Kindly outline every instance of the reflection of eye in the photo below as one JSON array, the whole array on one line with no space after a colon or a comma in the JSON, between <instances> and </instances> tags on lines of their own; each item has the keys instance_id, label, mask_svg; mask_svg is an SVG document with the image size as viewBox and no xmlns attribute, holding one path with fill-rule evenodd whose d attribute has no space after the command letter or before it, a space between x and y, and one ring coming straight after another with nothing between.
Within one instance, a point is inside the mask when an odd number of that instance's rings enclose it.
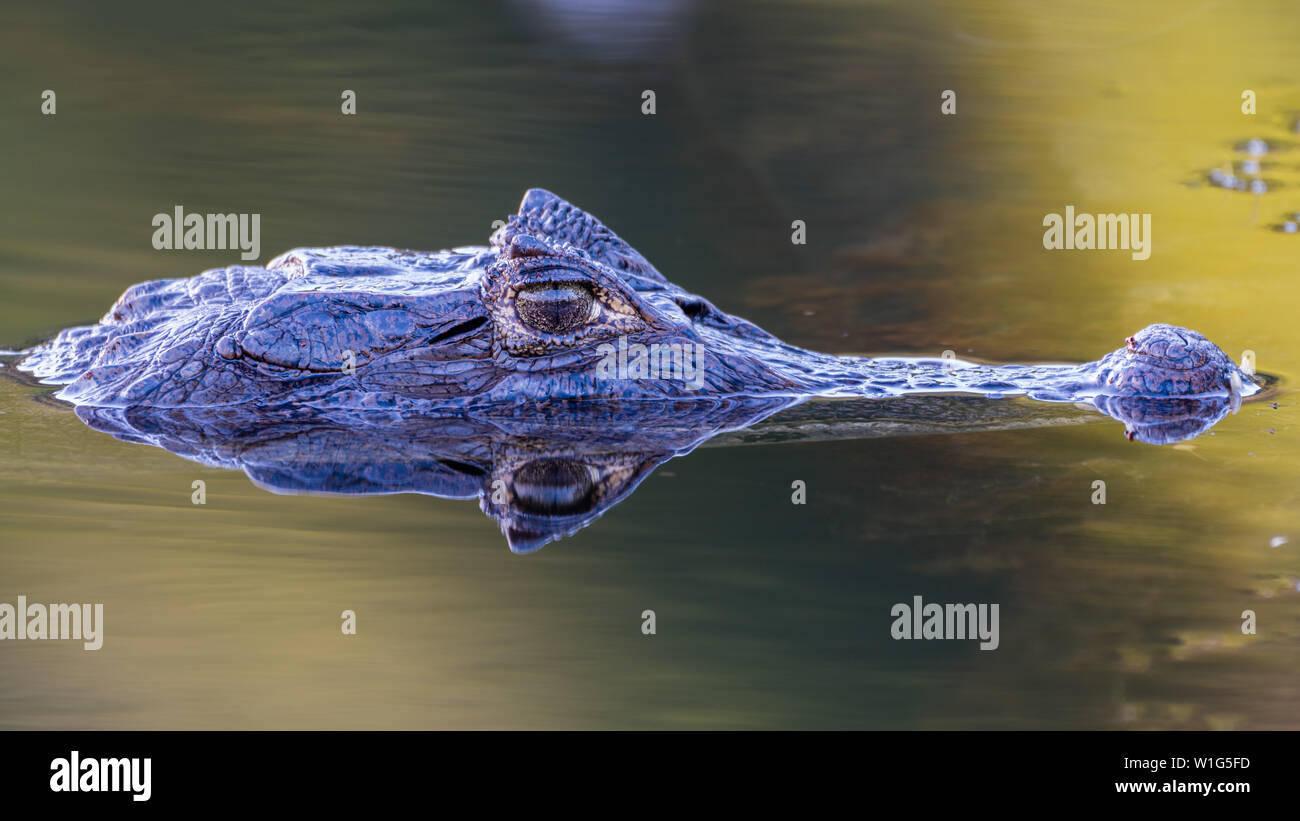
<instances>
[{"instance_id":1,"label":"reflection of eye","mask_svg":"<svg viewBox=\"0 0 1300 821\"><path fill-rule=\"evenodd\" d=\"M521 321L535 330L547 333L557 334L570 331L586 323L590 318L595 297L588 287L573 283L540 283L525 287L518 292L515 302Z\"/></svg>"},{"instance_id":2,"label":"reflection of eye","mask_svg":"<svg viewBox=\"0 0 1300 821\"><path fill-rule=\"evenodd\" d=\"M595 489L590 473L584 464L567 458L536 460L525 465L516 472L513 483L516 505L521 511L537 515L551 516L584 513L592 508Z\"/></svg>"}]
</instances>

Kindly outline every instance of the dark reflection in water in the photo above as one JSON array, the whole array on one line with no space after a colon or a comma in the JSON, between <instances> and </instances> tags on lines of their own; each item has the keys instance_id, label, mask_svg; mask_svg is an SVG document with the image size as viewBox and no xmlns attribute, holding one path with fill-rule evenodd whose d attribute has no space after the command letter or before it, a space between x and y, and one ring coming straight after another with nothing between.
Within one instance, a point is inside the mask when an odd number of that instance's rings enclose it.
<instances>
[{"instance_id":1,"label":"dark reflection in water","mask_svg":"<svg viewBox=\"0 0 1300 821\"><path fill-rule=\"evenodd\" d=\"M88 426L126 441L150 444L205 465L243 470L256 485L273 492L355 495L416 493L454 499L479 499L483 512L498 522L513 553L529 553L586 527L631 494L657 467L724 433L749 429L764 442L877 435L986 430L1021 426L1033 420L1059 423L1078 419L1077 406L1059 406L1046 416L1027 412L1022 404L967 397L940 396L844 402L816 402L765 429L752 427L802 401L794 398L727 398L710 400L623 402L581 401L455 409L417 415L361 410L324 411L298 407L229 407L181 409L77 407L77 414ZM1093 403L1104 413L1125 423L1128 438L1155 444L1177 443L1205 432L1229 411L1228 399L1146 399L1100 396Z\"/></svg>"},{"instance_id":2,"label":"dark reflection in water","mask_svg":"<svg viewBox=\"0 0 1300 821\"><path fill-rule=\"evenodd\" d=\"M1206 432L1225 416L1234 405L1230 400L1220 397L1150 399L1104 395L1093 398L1094 403L1102 412L1125 423L1128 438L1154 444L1172 444L1192 439Z\"/></svg>"},{"instance_id":3,"label":"dark reflection in water","mask_svg":"<svg viewBox=\"0 0 1300 821\"><path fill-rule=\"evenodd\" d=\"M698 401L674 403L559 403L542 406L505 406L414 416L368 411L315 412L292 408L222 408L187 410L77 408L78 415L92 427L128 441L148 443L207 465L241 469L259 486L275 492L359 495L417 493L456 499L479 498L483 512L498 521L513 551L524 554L584 528L628 495L660 464L685 453L719 432L744 427L791 403L789 399Z\"/></svg>"}]
</instances>

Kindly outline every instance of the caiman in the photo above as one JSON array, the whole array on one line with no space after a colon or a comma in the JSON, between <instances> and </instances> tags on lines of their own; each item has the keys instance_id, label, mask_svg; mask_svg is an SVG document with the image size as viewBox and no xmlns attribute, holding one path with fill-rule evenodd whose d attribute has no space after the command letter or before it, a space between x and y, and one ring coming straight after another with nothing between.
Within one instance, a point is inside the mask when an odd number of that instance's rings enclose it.
<instances>
[{"instance_id":1,"label":"caiman","mask_svg":"<svg viewBox=\"0 0 1300 821\"><path fill-rule=\"evenodd\" d=\"M950 359L837 357L796 348L675 285L597 219L545 190L533 189L486 246L431 253L353 246L289 251L262 267L236 266L131 286L98 324L68 329L26 353L19 367L52 384L88 425L124 440L152 444L200 463L242 469L260 486L277 492L359 494L415 492L454 498L477 498L517 552L527 552L588 525L629 493L660 464L713 438L771 442L819 436L852 416L852 436L1027 426L1045 423L1017 405L986 415L984 399L1018 394L1057 404L1056 421L1080 414L1070 403L1086 405L1125 422L1128 438L1161 444L1186 440L1206 430L1261 386L1202 334L1165 324L1150 325L1097 362L1071 365L982 365ZM812 397L856 398L792 417L785 410Z\"/></svg>"},{"instance_id":2,"label":"caiman","mask_svg":"<svg viewBox=\"0 0 1300 821\"><path fill-rule=\"evenodd\" d=\"M1222 350L1195 331L1164 324L1151 325L1128 338L1125 346L1095 362L1079 365L982 365L943 359L836 357L797 348L668 281L647 260L592 216L545 190L532 189L487 246L432 253L354 246L289 251L261 267L230 266L188 278L151 281L128 288L98 324L70 329L29 352L20 366L48 383L65 384L57 396L73 404L109 407L199 408L236 405L353 408L429 409L487 403L572 399L659 399L701 397L887 397L913 393L970 392L995 397L1018 394L1049 401L1089 402L1098 396L1148 399L1241 397L1259 388Z\"/></svg>"}]
</instances>

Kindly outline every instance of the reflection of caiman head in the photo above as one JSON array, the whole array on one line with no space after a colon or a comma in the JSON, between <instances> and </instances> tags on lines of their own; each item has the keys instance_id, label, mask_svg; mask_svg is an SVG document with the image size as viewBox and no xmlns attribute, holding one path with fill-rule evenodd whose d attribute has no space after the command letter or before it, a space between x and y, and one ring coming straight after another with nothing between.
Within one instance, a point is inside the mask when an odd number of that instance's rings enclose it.
<instances>
[{"instance_id":1,"label":"reflection of caiman head","mask_svg":"<svg viewBox=\"0 0 1300 821\"><path fill-rule=\"evenodd\" d=\"M629 495L660 465L723 433L763 423L749 432L750 441L782 442L810 438L852 437L964 431L1040 425L1024 404L998 404L959 395L805 404L767 420L798 401L782 398L651 401L582 401L490 406L419 415L338 409L329 411L285 407L180 409L79 407L76 414L91 427L126 441L150 444L205 465L243 470L257 486L277 493L344 495L415 493L455 499L479 499L482 510L498 523L514 553L528 553L585 527ZM1126 423L1128 437L1158 445L1182 441L1203 433L1232 407L1228 399L1097 397L1092 401L1100 411Z\"/></svg>"},{"instance_id":2,"label":"reflection of caiman head","mask_svg":"<svg viewBox=\"0 0 1300 821\"><path fill-rule=\"evenodd\" d=\"M1195 438L1213 427L1232 407L1231 399L1222 397L1184 398L1175 397L1160 399L1106 395L1099 395L1092 402L1104 413L1126 424L1126 438L1152 444L1171 444Z\"/></svg>"},{"instance_id":3,"label":"reflection of caiman head","mask_svg":"<svg viewBox=\"0 0 1300 821\"><path fill-rule=\"evenodd\" d=\"M791 404L788 399L719 400L549 403L542 406L501 406L415 417L376 411L236 408L183 409L78 407L76 412L89 426L128 441L151 444L202 464L243 470L255 484L273 492L354 495L417 493L460 499L479 498L483 511L499 522L513 552L527 553L584 528L633 491L657 466L718 433L750 425Z\"/></svg>"}]
</instances>

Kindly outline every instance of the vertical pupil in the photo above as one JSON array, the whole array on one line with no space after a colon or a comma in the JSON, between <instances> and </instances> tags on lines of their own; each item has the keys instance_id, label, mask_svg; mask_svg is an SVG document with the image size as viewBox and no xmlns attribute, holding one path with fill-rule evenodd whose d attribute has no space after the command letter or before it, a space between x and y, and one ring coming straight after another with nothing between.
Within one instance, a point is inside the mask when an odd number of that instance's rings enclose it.
<instances>
[{"instance_id":1,"label":"vertical pupil","mask_svg":"<svg viewBox=\"0 0 1300 821\"><path fill-rule=\"evenodd\" d=\"M579 284L555 284L545 283L526 287L517 294L516 303L519 314L524 323L537 330L552 333L569 331L585 323L590 313L593 296L588 288Z\"/></svg>"}]
</instances>

